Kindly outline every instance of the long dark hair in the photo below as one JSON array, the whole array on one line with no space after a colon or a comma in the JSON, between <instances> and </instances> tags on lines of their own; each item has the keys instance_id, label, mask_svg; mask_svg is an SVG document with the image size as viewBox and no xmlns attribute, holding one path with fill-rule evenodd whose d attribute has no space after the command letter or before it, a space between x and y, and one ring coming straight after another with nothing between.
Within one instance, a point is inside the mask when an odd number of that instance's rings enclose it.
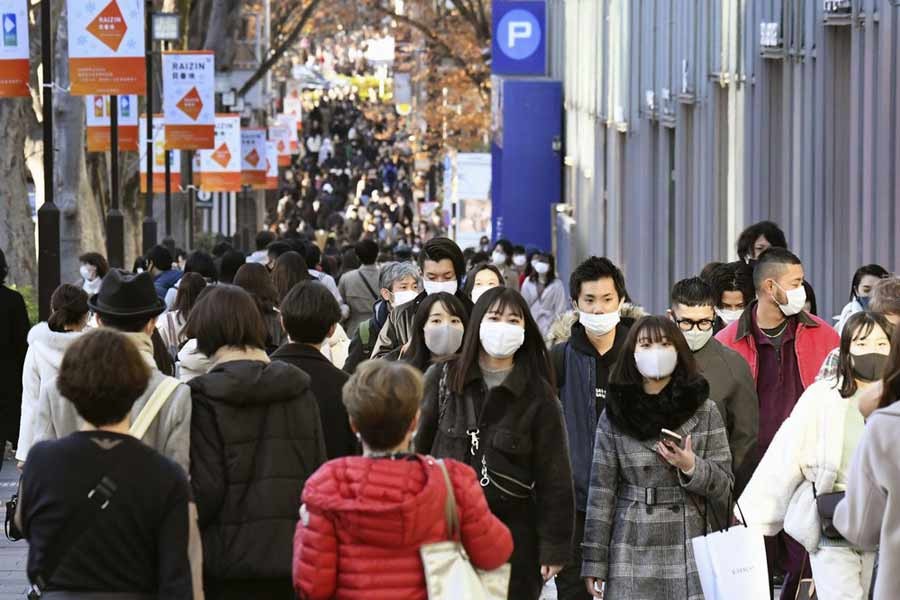
<instances>
[{"instance_id":1,"label":"long dark hair","mask_svg":"<svg viewBox=\"0 0 900 600\"><path fill-rule=\"evenodd\" d=\"M412 323L409 349L402 360L424 372L433 358L425 342L424 327L427 323L431 309L436 303L441 303L450 315L460 318L463 324L464 328L468 328L468 314L462 302L456 296L444 292L427 296L418 307Z\"/></svg>"},{"instance_id":2,"label":"long dark hair","mask_svg":"<svg viewBox=\"0 0 900 600\"><path fill-rule=\"evenodd\" d=\"M893 329L889 321L882 315L868 311L854 313L847 321L842 331L839 349L838 379L835 383L836 388L840 383L840 395L844 398L849 398L857 392L858 386L855 379L852 366L852 356L850 352L850 346L854 340L867 338L877 325L890 339Z\"/></svg>"},{"instance_id":3,"label":"long dark hair","mask_svg":"<svg viewBox=\"0 0 900 600\"><path fill-rule=\"evenodd\" d=\"M274 268L272 272L272 280L278 295L279 302L284 299L288 292L298 283L311 279L309 274L306 260L298 252L290 251L283 254L276 259Z\"/></svg>"},{"instance_id":4,"label":"long dark hair","mask_svg":"<svg viewBox=\"0 0 900 600\"><path fill-rule=\"evenodd\" d=\"M883 266L876 264L870 264L859 267L854 274L851 285L850 296L850 301L858 299L858 287L861 282L861 279L865 276L873 276L879 279L889 278L890 274Z\"/></svg>"},{"instance_id":5,"label":"long dark hair","mask_svg":"<svg viewBox=\"0 0 900 600\"><path fill-rule=\"evenodd\" d=\"M892 336L892 345L882 382L883 386L882 396L879 404L879 408L885 408L900 400L900 331Z\"/></svg>"},{"instance_id":6,"label":"long dark hair","mask_svg":"<svg viewBox=\"0 0 900 600\"><path fill-rule=\"evenodd\" d=\"M246 290L253 298L263 316L273 313L279 302L278 294L267 269L262 264L248 263L238 269L233 280L233 284Z\"/></svg>"},{"instance_id":7,"label":"long dark hair","mask_svg":"<svg viewBox=\"0 0 900 600\"><path fill-rule=\"evenodd\" d=\"M531 260L538 259L539 263L542 257L549 265L549 269L546 275L546 285L548 285L556 279L555 263L555 259L551 253L544 253L536 253ZM534 283L538 283L540 276L533 268L532 271L528 278Z\"/></svg>"},{"instance_id":8,"label":"long dark hair","mask_svg":"<svg viewBox=\"0 0 900 600\"><path fill-rule=\"evenodd\" d=\"M499 286L504 287L506 284L505 278L499 268L492 264L482 262L473 266L466 275L466 282L463 290L466 296L471 299L473 288L474 290L476 276L483 270L491 270L498 278Z\"/></svg>"},{"instance_id":9,"label":"long dark hair","mask_svg":"<svg viewBox=\"0 0 900 600\"><path fill-rule=\"evenodd\" d=\"M206 279L199 272L188 272L183 275L179 282L176 298L173 305L172 310L177 311L180 321L185 322L198 299L201 293L207 285Z\"/></svg>"},{"instance_id":10,"label":"long dark hair","mask_svg":"<svg viewBox=\"0 0 900 600\"><path fill-rule=\"evenodd\" d=\"M665 339L672 343L678 355L678 360L672 376L672 383L676 386L680 386L699 377L696 361L682 333L671 319L661 316L645 316L636 322L630 329L610 378L610 382L619 385L643 385L644 378L637 367L634 354L639 341L645 337L654 343L660 342Z\"/></svg>"},{"instance_id":11,"label":"long dark hair","mask_svg":"<svg viewBox=\"0 0 900 600\"><path fill-rule=\"evenodd\" d=\"M459 358L451 365L448 378L450 389L455 393L462 393L470 370L478 366L481 349L480 328L482 322L489 311L504 311L511 307L524 321L525 339L523 344L513 357L516 365L524 363L527 367L522 371L529 374L532 382L536 380L547 389L555 390L555 377L551 368L546 344L525 300L517 290L504 287L498 287L485 292L473 309L462 345Z\"/></svg>"}]
</instances>

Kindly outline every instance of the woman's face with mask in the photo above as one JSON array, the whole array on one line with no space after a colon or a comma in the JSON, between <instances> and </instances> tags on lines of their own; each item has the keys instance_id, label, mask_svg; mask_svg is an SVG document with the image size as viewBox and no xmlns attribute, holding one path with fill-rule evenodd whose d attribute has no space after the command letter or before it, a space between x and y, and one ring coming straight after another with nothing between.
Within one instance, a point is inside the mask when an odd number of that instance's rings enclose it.
<instances>
[{"instance_id":1,"label":"woman's face with mask","mask_svg":"<svg viewBox=\"0 0 900 600\"><path fill-rule=\"evenodd\" d=\"M851 359L851 365L854 376L857 380L868 381L876 381L882 377L887 359L890 352L890 339L883 329L877 325L872 326L871 330L866 333L868 326L860 325L854 336L849 348Z\"/></svg>"},{"instance_id":2,"label":"woman's face with mask","mask_svg":"<svg viewBox=\"0 0 900 600\"><path fill-rule=\"evenodd\" d=\"M457 352L461 344L464 332L464 325L461 318L450 313L443 302L435 302L430 309L428 317L423 329L426 345L434 356L447 356Z\"/></svg>"}]
</instances>

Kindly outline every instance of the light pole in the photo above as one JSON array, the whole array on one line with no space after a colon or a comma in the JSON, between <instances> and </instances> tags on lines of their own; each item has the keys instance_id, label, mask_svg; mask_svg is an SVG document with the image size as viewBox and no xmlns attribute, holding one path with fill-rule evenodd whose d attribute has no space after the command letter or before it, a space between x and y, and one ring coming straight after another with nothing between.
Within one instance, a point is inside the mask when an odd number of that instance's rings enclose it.
<instances>
[{"instance_id":1,"label":"light pole","mask_svg":"<svg viewBox=\"0 0 900 600\"><path fill-rule=\"evenodd\" d=\"M180 15L176 13L169 13L157 12L152 14L151 28L153 41L160 41L164 50L169 50L169 43L180 39ZM172 237L171 182L171 151L166 149L164 154L165 174L165 232L167 237Z\"/></svg>"},{"instance_id":2,"label":"light pole","mask_svg":"<svg viewBox=\"0 0 900 600\"><path fill-rule=\"evenodd\" d=\"M54 201L54 159L53 132L53 93L52 70L53 57L50 0L42 0L41 5L42 90L43 94L42 112L43 116L43 155L44 201L38 212L39 249L38 256L39 284L39 319L46 320L50 314L50 300L53 292L59 285L61 276L60 255L60 212Z\"/></svg>"}]
</instances>

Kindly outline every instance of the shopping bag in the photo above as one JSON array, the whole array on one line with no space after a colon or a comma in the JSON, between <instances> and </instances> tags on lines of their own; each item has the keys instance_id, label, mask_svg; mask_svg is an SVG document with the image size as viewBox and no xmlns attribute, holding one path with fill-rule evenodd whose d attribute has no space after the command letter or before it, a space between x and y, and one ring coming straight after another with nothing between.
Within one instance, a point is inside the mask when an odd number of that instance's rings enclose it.
<instances>
[{"instance_id":1,"label":"shopping bag","mask_svg":"<svg viewBox=\"0 0 900 600\"><path fill-rule=\"evenodd\" d=\"M692 539L693 553L701 584L703 595L705 600L720 600L717 595L716 590L716 582L707 541L709 535L704 535Z\"/></svg>"},{"instance_id":2,"label":"shopping bag","mask_svg":"<svg viewBox=\"0 0 900 600\"><path fill-rule=\"evenodd\" d=\"M743 526L734 526L727 530L708 535L706 543L715 580L716 598L732 600L756 600L769 597L768 569L763 537L761 531Z\"/></svg>"}]
</instances>

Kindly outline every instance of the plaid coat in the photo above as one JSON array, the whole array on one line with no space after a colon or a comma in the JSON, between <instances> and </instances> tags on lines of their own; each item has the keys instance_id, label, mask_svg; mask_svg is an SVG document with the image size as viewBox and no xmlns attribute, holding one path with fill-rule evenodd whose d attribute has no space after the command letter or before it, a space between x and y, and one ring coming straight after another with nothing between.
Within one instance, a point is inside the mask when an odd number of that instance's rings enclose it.
<instances>
[{"instance_id":1,"label":"plaid coat","mask_svg":"<svg viewBox=\"0 0 900 600\"><path fill-rule=\"evenodd\" d=\"M606 581L606 598L613 600L702 600L703 596L690 540L705 533L707 517L712 528L728 517L728 506L733 485L731 458L724 422L714 403L708 399L678 431L683 437L690 433L696 458L695 472L689 480L662 459L654 449L657 439L640 441L619 431L603 413L598 426L587 509L583 553L582 575Z\"/></svg>"}]
</instances>

